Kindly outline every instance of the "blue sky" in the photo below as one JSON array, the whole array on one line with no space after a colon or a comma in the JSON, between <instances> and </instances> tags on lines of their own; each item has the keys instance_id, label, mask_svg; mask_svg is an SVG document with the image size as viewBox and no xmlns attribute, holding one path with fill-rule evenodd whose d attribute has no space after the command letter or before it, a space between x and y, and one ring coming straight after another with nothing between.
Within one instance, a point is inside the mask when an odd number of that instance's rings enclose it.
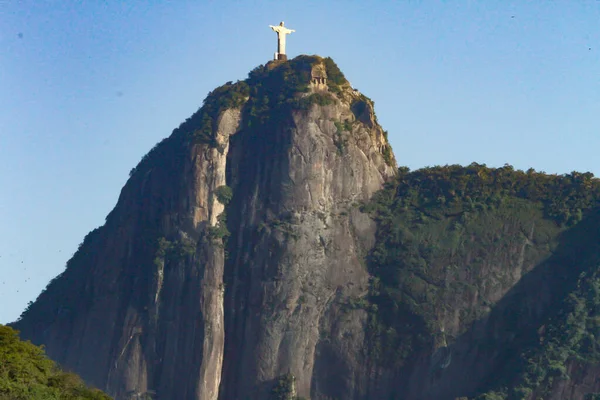
<instances>
[{"instance_id":1,"label":"blue sky","mask_svg":"<svg viewBox=\"0 0 600 400\"><path fill-rule=\"evenodd\" d=\"M244 79L251 69L272 59L277 37L267 26L282 21L297 32L288 37L287 55L314 54L333 57L353 85L375 101L379 121L388 132L398 162L413 169L429 165L477 162L499 167L507 162L522 170L531 167L551 173L589 171L600 174L600 0L372 1L276 1L272 2L194 1L14 1L0 2L0 324L14 320L64 266L87 232L103 223L107 213L113 208L130 171L148 150L200 107L207 93L224 82Z\"/></svg>"}]
</instances>

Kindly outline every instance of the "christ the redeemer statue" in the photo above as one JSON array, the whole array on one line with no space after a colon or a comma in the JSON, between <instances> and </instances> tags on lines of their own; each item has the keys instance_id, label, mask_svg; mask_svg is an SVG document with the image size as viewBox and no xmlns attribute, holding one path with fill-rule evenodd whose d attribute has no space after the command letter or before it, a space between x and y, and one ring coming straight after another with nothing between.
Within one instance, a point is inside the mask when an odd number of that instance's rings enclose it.
<instances>
[{"instance_id":1,"label":"christ the redeemer statue","mask_svg":"<svg viewBox=\"0 0 600 400\"><path fill-rule=\"evenodd\" d=\"M278 46L277 51L275 54L275 60L287 60L287 57L285 53L286 35L296 31L288 28L284 27L284 23L282 20L278 26L274 26L270 25L270 28L277 33L278 39Z\"/></svg>"}]
</instances>

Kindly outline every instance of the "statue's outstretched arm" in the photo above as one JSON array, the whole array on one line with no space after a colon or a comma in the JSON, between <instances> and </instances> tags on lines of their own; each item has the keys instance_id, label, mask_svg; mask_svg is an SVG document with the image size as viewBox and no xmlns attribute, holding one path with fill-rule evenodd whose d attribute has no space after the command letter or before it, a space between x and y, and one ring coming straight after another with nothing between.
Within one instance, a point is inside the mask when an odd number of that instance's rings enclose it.
<instances>
[{"instance_id":1,"label":"statue's outstretched arm","mask_svg":"<svg viewBox=\"0 0 600 400\"><path fill-rule=\"evenodd\" d=\"M295 32L295 30L290 30L290 33Z\"/></svg>"}]
</instances>

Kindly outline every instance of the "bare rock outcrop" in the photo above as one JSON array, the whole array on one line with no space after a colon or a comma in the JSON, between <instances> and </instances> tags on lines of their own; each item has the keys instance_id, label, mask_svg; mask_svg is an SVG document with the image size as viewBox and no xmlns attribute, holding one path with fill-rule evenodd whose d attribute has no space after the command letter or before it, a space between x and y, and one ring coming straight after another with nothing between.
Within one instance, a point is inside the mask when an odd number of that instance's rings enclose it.
<instances>
[{"instance_id":1,"label":"bare rock outcrop","mask_svg":"<svg viewBox=\"0 0 600 400\"><path fill-rule=\"evenodd\" d=\"M365 296L369 277L363 260L373 239L375 224L357 209L357 204L368 199L397 169L383 130L377 125L371 102L354 90L339 76L328 86L311 87L311 69L324 76L331 63L318 57L301 57L288 63L274 62L251 73L249 80L217 89L207 99L203 108L151 151L134 170L106 224L88 235L62 275L56 278L16 324L26 338L45 345L49 356L119 399L151 397L162 399L257 399L269 394L279 376L293 374L298 395L308 397L322 386L331 384L327 365L334 363L347 370L342 383L349 396L357 389L364 332L364 311L343 309L348 299Z\"/></svg>"}]
</instances>

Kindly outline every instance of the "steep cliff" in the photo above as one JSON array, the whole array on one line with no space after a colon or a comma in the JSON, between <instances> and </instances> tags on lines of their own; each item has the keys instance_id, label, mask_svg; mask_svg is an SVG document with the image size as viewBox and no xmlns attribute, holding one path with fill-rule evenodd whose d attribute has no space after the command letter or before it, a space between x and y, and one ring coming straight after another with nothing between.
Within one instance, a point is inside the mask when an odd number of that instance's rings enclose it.
<instances>
[{"instance_id":1,"label":"steep cliff","mask_svg":"<svg viewBox=\"0 0 600 400\"><path fill-rule=\"evenodd\" d=\"M384 130L378 125L371 100L352 88L330 58L302 56L286 62L272 62L254 69L246 80L227 84L210 93L201 109L146 155L132 173L106 223L88 235L61 275L54 279L15 325L25 337L45 346L52 358L121 400L138 398L223 400L364 399L533 399L578 400L600 398L600 274L600 182L589 173L559 176L478 165L427 168L413 172L397 167Z\"/></svg>"},{"instance_id":2,"label":"steep cliff","mask_svg":"<svg viewBox=\"0 0 600 400\"><path fill-rule=\"evenodd\" d=\"M280 377L290 372L295 377L298 395L307 397L323 385L336 384L325 378L333 366L348 370L342 376L345 393L353 393L361 363L365 313L359 310L348 314L340 311L347 298L367 294L368 274L363 260L374 239L375 223L355 206L370 197L397 168L384 132L377 123L371 101L351 88L340 71L330 59L302 56L288 62L271 62L252 71L246 81L228 84L211 93L199 111L147 154L133 171L105 225L90 233L60 276L55 278L16 324L26 338L45 345L49 356L120 399L148 396L165 399L218 399L220 386L223 398L265 398Z\"/></svg>"}]
</instances>

